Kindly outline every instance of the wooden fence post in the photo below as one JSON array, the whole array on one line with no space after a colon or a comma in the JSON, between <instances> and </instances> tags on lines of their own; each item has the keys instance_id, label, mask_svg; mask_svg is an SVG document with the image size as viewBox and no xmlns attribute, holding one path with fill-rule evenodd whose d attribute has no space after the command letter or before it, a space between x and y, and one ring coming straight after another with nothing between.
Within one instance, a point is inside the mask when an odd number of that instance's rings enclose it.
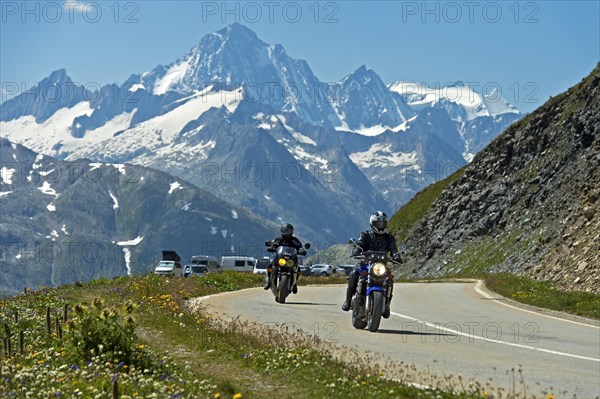
<instances>
[{"instance_id":1,"label":"wooden fence post","mask_svg":"<svg viewBox=\"0 0 600 399\"><path fill-rule=\"evenodd\" d=\"M116 379L113 381L112 388L112 399L117 399L119 398L118 383Z\"/></svg>"},{"instance_id":2,"label":"wooden fence post","mask_svg":"<svg viewBox=\"0 0 600 399\"><path fill-rule=\"evenodd\" d=\"M10 331L9 327L7 323L4 324L5 340L5 353L7 357L10 357L12 352Z\"/></svg>"},{"instance_id":3,"label":"wooden fence post","mask_svg":"<svg viewBox=\"0 0 600 399\"><path fill-rule=\"evenodd\" d=\"M19 353L22 357L24 354L24 332L22 329L19 333Z\"/></svg>"},{"instance_id":4,"label":"wooden fence post","mask_svg":"<svg viewBox=\"0 0 600 399\"><path fill-rule=\"evenodd\" d=\"M46 309L46 323L47 331L48 335L51 335L51 324L50 313L50 309L48 306Z\"/></svg>"},{"instance_id":5,"label":"wooden fence post","mask_svg":"<svg viewBox=\"0 0 600 399\"><path fill-rule=\"evenodd\" d=\"M7 356L10 357L12 353L11 340L10 330L8 326L9 325L5 323L4 327L5 327L6 344L7 352Z\"/></svg>"},{"instance_id":6,"label":"wooden fence post","mask_svg":"<svg viewBox=\"0 0 600 399\"><path fill-rule=\"evenodd\" d=\"M57 314L55 321L55 332L58 339L59 339L63 338L60 336L62 335L60 330L61 330L59 318L59 317Z\"/></svg>"}]
</instances>

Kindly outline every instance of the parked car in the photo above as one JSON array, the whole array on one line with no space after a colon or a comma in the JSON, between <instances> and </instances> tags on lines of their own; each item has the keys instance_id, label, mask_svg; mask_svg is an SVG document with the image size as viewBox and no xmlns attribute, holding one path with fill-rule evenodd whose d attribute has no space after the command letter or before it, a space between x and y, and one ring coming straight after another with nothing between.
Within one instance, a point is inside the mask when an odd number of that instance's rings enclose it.
<instances>
[{"instance_id":1,"label":"parked car","mask_svg":"<svg viewBox=\"0 0 600 399\"><path fill-rule=\"evenodd\" d=\"M253 271L254 274L265 274L267 273L267 269L270 262L270 258L264 258L256 261Z\"/></svg>"},{"instance_id":2,"label":"parked car","mask_svg":"<svg viewBox=\"0 0 600 399\"><path fill-rule=\"evenodd\" d=\"M196 255L191 257L191 264L194 265L203 265L208 267L209 271L217 271L221 267L218 261L215 257L207 255Z\"/></svg>"},{"instance_id":3,"label":"parked car","mask_svg":"<svg viewBox=\"0 0 600 399\"><path fill-rule=\"evenodd\" d=\"M351 274L355 267L355 265L340 265L337 267L340 272L340 273L344 273L347 276Z\"/></svg>"},{"instance_id":4,"label":"parked car","mask_svg":"<svg viewBox=\"0 0 600 399\"><path fill-rule=\"evenodd\" d=\"M310 276L312 275L311 268L310 266L306 265L301 265L300 268L300 274L304 276Z\"/></svg>"},{"instance_id":5,"label":"parked car","mask_svg":"<svg viewBox=\"0 0 600 399\"><path fill-rule=\"evenodd\" d=\"M184 276L189 276L193 275L198 276L204 276L210 272L208 266L204 265L189 264L184 266Z\"/></svg>"},{"instance_id":6,"label":"parked car","mask_svg":"<svg viewBox=\"0 0 600 399\"><path fill-rule=\"evenodd\" d=\"M316 264L311 267L311 274L314 276L331 276L333 272L334 274L334 270L333 266L326 264Z\"/></svg>"}]
</instances>

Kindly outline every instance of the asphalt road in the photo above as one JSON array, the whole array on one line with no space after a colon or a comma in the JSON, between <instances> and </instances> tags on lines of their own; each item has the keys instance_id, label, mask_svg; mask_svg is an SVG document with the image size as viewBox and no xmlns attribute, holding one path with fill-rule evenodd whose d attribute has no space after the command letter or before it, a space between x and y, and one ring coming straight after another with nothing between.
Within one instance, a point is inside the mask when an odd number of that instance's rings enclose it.
<instances>
[{"instance_id":1,"label":"asphalt road","mask_svg":"<svg viewBox=\"0 0 600 399\"><path fill-rule=\"evenodd\" d=\"M500 298L486 292L476 283L413 283L409 284L396 284L391 318L382 320L379 332L373 333L352 328L350 314L340 310L346 286L300 286L298 295L292 295L286 304L277 304L271 292L257 288L206 297L202 301L211 314L226 318L238 317L242 320L271 324L278 323L316 336L333 345L358 351L384 366L389 377L425 386L451 386L457 389L478 383L483 389L492 393L502 393L502 398L511 395L545 397L551 393L556 398L568 397L587 398L600 398L600 329L597 322L575 321L510 306Z\"/></svg>"}]
</instances>

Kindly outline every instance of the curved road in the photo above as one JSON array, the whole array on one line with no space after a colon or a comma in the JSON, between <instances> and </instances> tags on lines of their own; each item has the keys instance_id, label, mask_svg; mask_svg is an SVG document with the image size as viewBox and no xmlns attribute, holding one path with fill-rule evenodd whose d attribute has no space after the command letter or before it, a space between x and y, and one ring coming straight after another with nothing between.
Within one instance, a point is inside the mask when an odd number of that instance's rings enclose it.
<instances>
[{"instance_id":1,"label":"curved road","mask_svg":"<svg viewBox=\"0 0 600 399\"><path fill-rule=\"evenodd\" d=\"M426 386L452 386L457 389L477 383L491 393L501 390L504 397L511 394L544 397L551 392L556 397L596 398L600 396L600 327L594 322L571 321L509 306L499 298L482 290L479 283L396 283L391 318L383 319L378 333L353 329L349 314L340 310L346 286L301 286L297 295L291 295L285 305L276 303L271 292L256 288L202 298L202 302L213 315L270 324L285 323L337 346L353 348L386 366L388 376ZM402 365L390 366L389 359L394 362Z\"/></svg>"}]
</instances>

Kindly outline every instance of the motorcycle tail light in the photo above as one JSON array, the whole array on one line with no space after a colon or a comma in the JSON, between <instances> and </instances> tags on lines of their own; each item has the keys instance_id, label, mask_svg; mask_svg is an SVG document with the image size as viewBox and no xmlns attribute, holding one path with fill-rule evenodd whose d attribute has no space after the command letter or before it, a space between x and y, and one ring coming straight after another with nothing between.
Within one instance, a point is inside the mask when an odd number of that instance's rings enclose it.
<instances>
[{"instance_id":1,"label":"motorcycle tail light","mask_svg":"<svg viewBox=\"0 0 600 399\"><path fill-rule=\"evenodd\" d=\"M375 263L372 268L373 272L376 276L381 276L385 275L386 271L386 265L382 263Z\"/></svg>"},{"instance_id":2,"label":"motorcycle tail light","mask_svg":"<svg viewBox=\"0 0 600 399\"><path fill-rule=\"evenodd\" d=\"M285 266L286 264L286 260L282 258L281 257L278 261L278 264L281 266Z\"/></svg>"}]
</instances>

